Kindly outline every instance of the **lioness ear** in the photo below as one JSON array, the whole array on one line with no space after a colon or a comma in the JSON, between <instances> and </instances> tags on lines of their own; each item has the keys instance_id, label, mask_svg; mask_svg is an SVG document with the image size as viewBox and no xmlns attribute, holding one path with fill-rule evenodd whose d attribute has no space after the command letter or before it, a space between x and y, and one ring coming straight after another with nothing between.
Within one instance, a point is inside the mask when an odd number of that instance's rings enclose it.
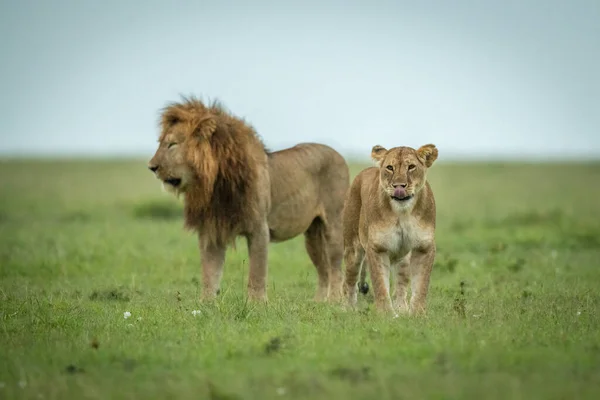
<instances>
[{"instance_id":1,"label":"lioness ear","mask_svg":"<svg viewBox=\"0 0 600 400\"><path fill-rule=\"evenodd\" d=\"M417 150L417 155L425 165L428 169L434 162L438 157L438 150L434 144L428 144L421 147Z\"/></svg>"},{"instance_id":2,"label":"lioness ear","mask_svg":"<svg viewBox=\"0 0 600 400\"><path fill-rule=\"evenodd\" d=\"M371 157L377 164L379 166L384 157L387 152L387 149L379 145L375 145L372 149L371 153Z\"/></svg>"}]
</instances>

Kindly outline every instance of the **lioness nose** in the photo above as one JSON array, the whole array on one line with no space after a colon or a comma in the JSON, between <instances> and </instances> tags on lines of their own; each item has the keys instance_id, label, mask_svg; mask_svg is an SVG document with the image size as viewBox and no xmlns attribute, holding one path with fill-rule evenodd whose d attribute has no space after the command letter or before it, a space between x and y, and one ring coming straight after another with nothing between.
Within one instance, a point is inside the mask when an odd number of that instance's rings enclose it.
<instances>
[{"instance_id":1,"label":"lioness nose","mask_svg":"<svg viewBox=\"0 0 600 400\"><path fill-rule=\"evenodd\" d=\"M407 184L406 183L396 184L398 183L394 184L393 185L394 189L395 188L399 187L406 188Z\"/></svg>"},{"instance_id":2,"label":"lioness nose","mask_svg":"<svg viewBox=\"0 0 600 400\"><path fill-rule=\"evenodd\" d=\"M153 172L156 172L158 170L158 166L151 165L147 167Z\"/></svg>"}]
</instances>

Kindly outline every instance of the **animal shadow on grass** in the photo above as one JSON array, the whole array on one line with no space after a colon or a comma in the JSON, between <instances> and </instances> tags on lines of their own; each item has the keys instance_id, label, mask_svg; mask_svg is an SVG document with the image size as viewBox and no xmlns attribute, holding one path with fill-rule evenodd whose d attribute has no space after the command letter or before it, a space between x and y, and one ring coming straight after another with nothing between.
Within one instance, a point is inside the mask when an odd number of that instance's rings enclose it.
<instances>
[{"instance_id":1,"label":"animal shadow on grass","mask_svg":"<svg viewBox=\"0 0 600 400\"><path fill-rule=\"evenodd\" d=\"M460 285L460 290L459 294L454 300L453 308L456 313L457 313L459 317L464 318L466 317L466 310L465 287L465 282L461 280Z\"/></svg>"},{"instance_id":2,"label":"animal shadow on grass","mask_svg":"<svg viewBox=\"0 0 600 400\"><path fill-rule=\"evenodd\" d=\"M211 400L236 400L240 398L236 395L226 392L222 389L217 387L212 381L208 380L207 382L208 392L208 398Z\"/></svg>"},{"instance_id":3,"label":"animal shadow on grass","mask_svg":"<svg viewBox=\"0 0 600 400\"><path fill-rule=\"evenodd\" d=\"M173 220L182 218L183 214L183 210L181 205L172 201L149 201L147 202L139 203L133 207L132 215L137 219Z\"/></svg>"},{"instance_id":4,"label":"animal shadow on grass","mask_svg":"<svg viewBox=\"0 0 600 400\"><path fill-rule=\"evenodd\" d=\"M567 243L568 248L573 249L581 249L585 250L590 249L596 249L600 248L600 230L593 231L575 233L571 234L569 239Z\"/></svg>"},{"instance_id":5,"label":"animal shadow on grass","mask_svg":"<svg viewBox=\"0 0 600 400\"><path fill-rule=\"evenodd\" d=\"M370 367L366 366L354 368L344 367L339 367L334 369L330 371L330 375L335 378L342 380L346 380L351 382L356 383L369 380L371 377L371 371Z\"/></svg>"},{"instance_id":6,"label":"animal shadow on grass","mask_svg":"<svg viewBox=\"0 0 600 400\"><path fill-rule=\"evenodd\" d=\"M268 355L272 355L282 351L289 347L289 343L293 338L293 334L288 332L281 335L270 338L263 348L264 350L264 354Z\"/></svg>"},{"instance_id":7,"label":"animal shadow on grass","mask_svg":"<svg viewBox=\"0 0 600 400\"><path fill-rule=\"evenodd\" d=\"M83 373L86 371L82 368L71 364L65 368L65 372L68 374L72 374Z\"/></svg>"},{"instance_id":8,"label":"animal shadow on grass","mask_svg":"<svg viewBox=\"0 0 600 400\"><path fill-rule=\"evenodd\" d=\"M434 268L437 271L441 271L450 273L454 273L458 264L458 260L452 257L446 257L442 260L439 260L439 259L435 261Z\"/></svg>"},{"instance_id":9,"label":"animal shadow on grass","mask_svg":"<svg viewBox=\"0 0 600 400\"><path fill-rule=\"evenodd\" d=\"M520 258L508 265L508 268L510 272L516 273L522 270L525 264L525 260L521 258Z\"/></svg>"},{"instance_id":10,"label":"animal shadow on grass","mask_svg":"<svg viewBox=\"0 0 600 400\"><path fill-rule=\"evenodd\" d=\"M560 225L566 218L565 213L561 210L555 209L548 211L542 211L532 210L510 214L501 220L488 220L486 225L489 228L524 227L529 226L537 226Z\"/></svg>"},{"instance_id":11,"label":"animal shadow on grass","mask_svg":"<svg viewBox=\"0 0 600 400\"><path fill-rule=\"evenodd\" d=\"M112 288L114 289L95 290L89 295L89 299L93 301L112 301L129 302L131 294L121 288Z\"/></svg>"},{"instance_id":12,"label":"animal shadow on grass","mask_svg":"<svg viewBox=\"0 0 600 400\"><path fill-rule=\"evenodd\" d=\"M275 337L270 339L266 345L264 350L266 354L271 354L276 352L279 351L282 345L282 341L280 337Z\"/></svg>"},{"instance_id":13,"label":"animal shadow on grass","mask_svg":"<svg viewBox=\"0 0 600 400\"><path fill-rule=\"evenodd\" d=\"M88 213L83 211L73 211L75 212L70 212L63 214L59 217L59 222L64 223L77 223L88 222L92 220L92 216Z\"/></svg>"}]
</instances>

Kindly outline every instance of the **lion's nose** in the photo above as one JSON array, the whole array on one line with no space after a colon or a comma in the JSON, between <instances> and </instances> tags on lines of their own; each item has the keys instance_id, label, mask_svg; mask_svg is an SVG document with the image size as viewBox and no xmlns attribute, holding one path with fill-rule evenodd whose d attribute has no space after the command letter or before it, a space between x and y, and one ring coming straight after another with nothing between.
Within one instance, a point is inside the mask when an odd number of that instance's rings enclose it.
<instances>
[{"instance_id":1,"label":"lion's nose","mask_svg":"<svg viewBox=\"0 0 600 400\"><path fill-rule=\"evenodd\" d=\"M396 183L392 185L394 186L392 187L396 188L399 187L406 188L407 184L405 183L399 183L401 184Z\"/></svg>"},{"instance_id":2,"label":"lion's nose","mask_svg":"<svg viewBox=\"0 0 600 400\"><path fill-rule=\"evenodd\" d=\"M158 166L150 165L148 167L152 172L156 172L158 170Z\"/></svg>"}]
</instances>

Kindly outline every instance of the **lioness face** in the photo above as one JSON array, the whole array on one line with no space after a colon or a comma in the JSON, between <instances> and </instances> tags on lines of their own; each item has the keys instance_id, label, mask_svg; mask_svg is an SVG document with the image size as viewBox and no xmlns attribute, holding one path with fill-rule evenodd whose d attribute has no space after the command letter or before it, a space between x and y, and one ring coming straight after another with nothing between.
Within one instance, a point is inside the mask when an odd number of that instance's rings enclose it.
<instances>
[{"instance_id":1,"label":"lioness face","mask_svg":"<svg viewBox=\"0 0 600 400\"><path fill-rule=\"evenodd\" d=\"M191 168L186 160L185 143L185 137L182 131L179 131L176 124L167 134L162 136L157 150L147 166L153 172L154 172L157 178L162 181L164 187L167 191L178 195L185 192L194 176Z\"/></svg>"},{"instance_id":2,"label":"lioness face","mask_svg":"<svg viewBox=\"0 0 600 400\"><path fill-rule=\"evenodd\" d=\"M380 172L380 186L399 207L407 207L411 205L415 196L425 185L427 170L437 158L438 151L434 145L426 145L416 150L409 147L396 147L388 150L380 146L374 146L372 150L372 158L378 163Z\"/></svg>"}]
</instances>

